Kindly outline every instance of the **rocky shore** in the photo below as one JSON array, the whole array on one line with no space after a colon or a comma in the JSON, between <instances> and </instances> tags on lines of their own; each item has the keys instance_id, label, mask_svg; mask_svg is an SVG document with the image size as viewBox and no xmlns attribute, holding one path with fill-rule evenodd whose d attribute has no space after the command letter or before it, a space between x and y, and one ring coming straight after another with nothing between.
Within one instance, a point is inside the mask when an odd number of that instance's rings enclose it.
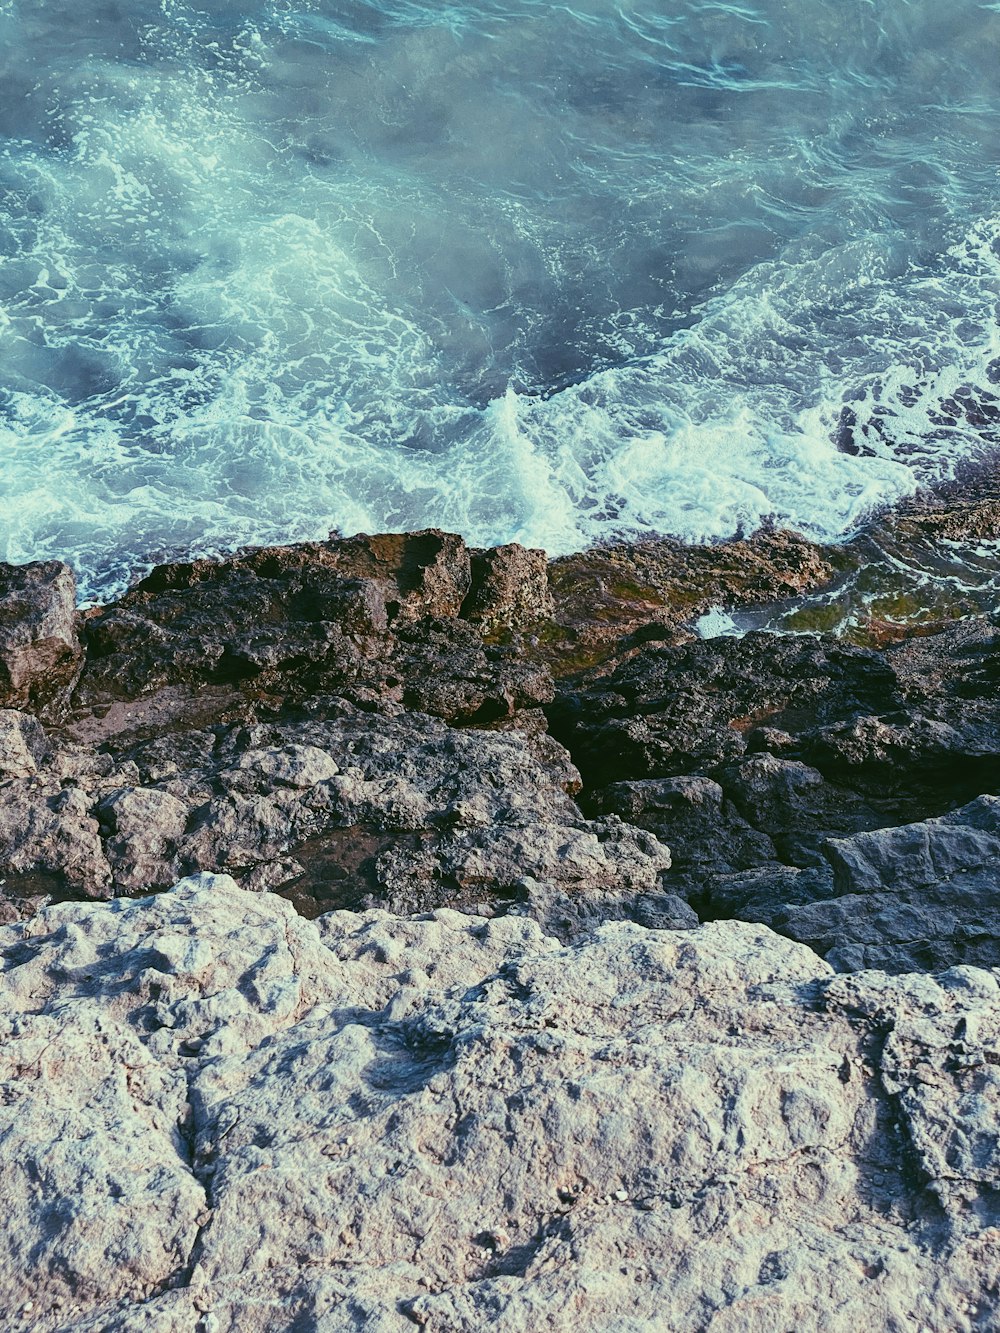
<instances>
[{"instance_id":1,"label":"rocky shore","mask_svg":"<svg viewBox=\"0 0 1000 1333\"><path fill-rule=\"evenodd\" d=\"M327 541L158 567L117 604L77 611L72 572L58 563L0 567L0 1112L8 1225L0 1246L0 1303L6 1328L49 1330L478 1330L973 1330L1000 1328L1000 914L1000 623L988 614L874 629L862 642L813 634L703 637L712 622L809 597L860 565L856 548L819 548L785 531L702 549L651 541L552 561L515 545L479 552L441 531ZM1000 506L961 499L895 517L881 541L1000 538Z\"/></svg>"}]
</instances>

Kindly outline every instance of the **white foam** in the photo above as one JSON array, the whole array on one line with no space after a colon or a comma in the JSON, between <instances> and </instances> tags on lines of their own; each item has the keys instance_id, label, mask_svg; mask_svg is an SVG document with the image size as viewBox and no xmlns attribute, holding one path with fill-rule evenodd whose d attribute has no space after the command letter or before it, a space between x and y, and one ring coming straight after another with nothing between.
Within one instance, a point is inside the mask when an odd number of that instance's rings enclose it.
<instances>
[{"instance_id":1,"label":"white foam","mask_svg":"<svg viewBox=\"0 0 1000 1333\"><path fill-rule=\"evenodd\" d=\"M661 532L700 542L752 529L769 518L830 539L984 449L988 431L939 407L968 386L985 392L1000 353L995 303L1000 277L996 181L983 169L996 25L970 0L957 0L945 19L929 4L885 5L849 31L828 5L738 7L690 0L675 22L629 13L629 23L590 0L554 20L549 7L491 2L449 10L343 5L334 24L317 4L218 6L211 14L175 0L145 0L119 23L83 0L19 9L0 1L0 70L20 132L0 154L7 210L0 213L0 556L14 561L54 555L77 563L87 595L107 595L150 559L359 530L445 525L480 544L516 540L560 553L618 535ZM896 50L903 74L888 76L883 50ZM844 449L843 408L852 411L851 454ZM36 73L21 89L26 52Z\"/></svg>"},{"instance_id":2,"label":"white foam","mask_svg":"<svg viewBox=\"0 0 1000 1333\"><path fill-rule=\"evenodd\" d=\"M694 632L703 639L711 639L721 637L741 637L744 632L730 615L720 608L712 608L696 620L693 625Z\"/></svg>"}]
</instances>

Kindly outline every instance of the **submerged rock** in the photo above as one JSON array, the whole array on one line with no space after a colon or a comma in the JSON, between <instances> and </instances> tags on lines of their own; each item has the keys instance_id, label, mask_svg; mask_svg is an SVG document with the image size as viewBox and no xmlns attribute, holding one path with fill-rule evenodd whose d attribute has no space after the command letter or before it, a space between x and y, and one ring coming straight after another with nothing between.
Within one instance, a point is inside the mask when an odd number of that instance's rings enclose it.
<instances>
[{"instance_id":1,"label":"submerged rock","mask_svg":"<svg viewBox=\"0 0 1000 1333\"><path fill-rule=\"evenodd\" d=\"M1000 1090L990 1059L1000 1032L1000 991L995 974L969 967L894 981L877 972L839 978L809 950L747 923L719 923L677 934L609 924L586 942L564 949L525 919L482 920L444 911L404 921L382 912L333 914L309 924L281 900L202 877L158 898L103 905L64 904L0 933L4 1146L2 1174L8 1221L0 1245L0 1308L9 1329L272 1332L305 1325L330 1329L483 1328L702 1328L955 1329L996 1323L1000 1230L995 1194Z\"/></svg>"}]
</instances>

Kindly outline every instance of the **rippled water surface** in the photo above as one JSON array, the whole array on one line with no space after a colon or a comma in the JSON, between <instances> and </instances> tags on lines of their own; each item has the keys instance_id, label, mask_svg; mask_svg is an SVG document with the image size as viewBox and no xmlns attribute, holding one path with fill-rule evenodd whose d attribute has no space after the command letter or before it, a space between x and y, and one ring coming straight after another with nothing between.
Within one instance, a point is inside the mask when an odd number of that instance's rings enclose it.
<instances>
[{"instance_id":1,"label":"rippled water surface","mask_svg":"<svg viewBox=\"0 0 1000 1333\"><path fill-rule=\"evenodd\" d=\"M0 0L0 558L71 558L89 595L107 594L147 561L186 550L437 523L481 543L516 539L560 552L615 535L654 530L699 540L753 527L769 514L824 538L852 529L874 508L996 447L1000 359L1000 4L942 0L665 0L474 3L338 0Z\"/></svg>"}]
</instances>

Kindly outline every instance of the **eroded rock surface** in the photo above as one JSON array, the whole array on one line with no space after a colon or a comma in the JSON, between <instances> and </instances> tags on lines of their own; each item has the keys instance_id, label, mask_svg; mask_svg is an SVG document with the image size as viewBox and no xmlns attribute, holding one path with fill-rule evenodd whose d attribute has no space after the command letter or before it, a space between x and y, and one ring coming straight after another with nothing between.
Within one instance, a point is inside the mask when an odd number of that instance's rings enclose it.
<instances>
[{"instance_id":1,"label":"eroded rock surface","mask_svg":"<svg viewBox=\"0 0 1000 1333\"><path fill-rule=\"evenodd\" d=\"M202 876L156 898L108 904L61 904L0 932L3 1183L7 1222L0 1245L0 1306L8 1329L264 1332L310 1327L338 1330L606 1328L963 1330L996 1325L1000 1255L996 1184L1000 1091L994 1060L1000 1022L997 974L964 966L934 976L836 975L813 952L754 925L732 922L667 933L619 923L566 948L524 918L479 919L444 911L402 921L383 912L335 913L307 923L283 900Z\"/></svg>"},{"instance_id":2,"label":"eroded rock surface","mask_svg":"<svg viewBox=\"0 0 1000 1333\"><path fill-rule=\"evenodd\" d=\"M706 915L761 920L815 947L842 968L880 966L896 972L955 963L1000 964L1000 860L992 831L1000 777L1000 635L993 620L981 618L880 651L852 647L827 637L758 634L670 646L647 646L609 673L565 683L549 712L554 733L570 750L584 777L586 810L616 815L654 833L672 849L675 868L666 884Z\"/></svg>"},{"instance_id":3,"label":"eroded rock surface","mask_svg":"<svg viewBox=\"0 0 1000 1333\"><path fill-rule=\"evenodd\" d=\"M401 913L444 905L491 913L519 904L565 940L603 919L628 918L655 928L690 927L699 916L761 920L818 949L839 967L907 968L1000 963L996 861L983 857L951 875L909 881L908 830L1000 791L1000 639L994 619L980 618L876 651L812 635L698 639L690 621L708 607L788 594L831 577L833 565L804 538L780 532L701 549L655 540L546 563L542 553L514 545L478 552L453 535L431 530L248 551L228 559L161 566L116 605L85 613L83 671L68 703L64 661L50 702L0 710L0 920L15 919L49 898L139 894L200 870L233 872L247 888L281 890L305 913L378 904ZM896 887L857 885L832 870L838 846L882 831L901 859ZM7 639L36 643L46 598L66 601L62 566L33 566L7 579L33 589Z\"/></svg>"},{"instance_id":4,"label":"eroded rock surface","mask_svg":"<svg viewBox=\"0 0 1000 1333\"><path fill-rule=\"evenodd\" d=\"M10 772L19 772L0 787L0 871L12 886L27 876L32 889L102 897L146 892L197 870L231 871L256 888L282 888L305 913L379 903L401 912L448 904L492 910L520 901L556 932L567 935L596 919L654 913L690 926L697 918L662 886L670 855L655 836L612 815L587 820L572 798L580 779L566 752L547 736L452 728L434 717L398 711L374 716L341 700L312 701L317 718L173 732L111 754L57 745L18 714L6 714Z\"/></svg>"},{"instance_id":5,"label":"eroded rock surface","mask_svg":"<svg viewBox=\"0 0 1000 1333\"><path fill-rule=\"evenodd\" d=\"M69 567L55 560L18 566L0 562L0 708L48 709L64 701L82 665L75 596L75 579Z\"/></svg>"}]
</instances>

